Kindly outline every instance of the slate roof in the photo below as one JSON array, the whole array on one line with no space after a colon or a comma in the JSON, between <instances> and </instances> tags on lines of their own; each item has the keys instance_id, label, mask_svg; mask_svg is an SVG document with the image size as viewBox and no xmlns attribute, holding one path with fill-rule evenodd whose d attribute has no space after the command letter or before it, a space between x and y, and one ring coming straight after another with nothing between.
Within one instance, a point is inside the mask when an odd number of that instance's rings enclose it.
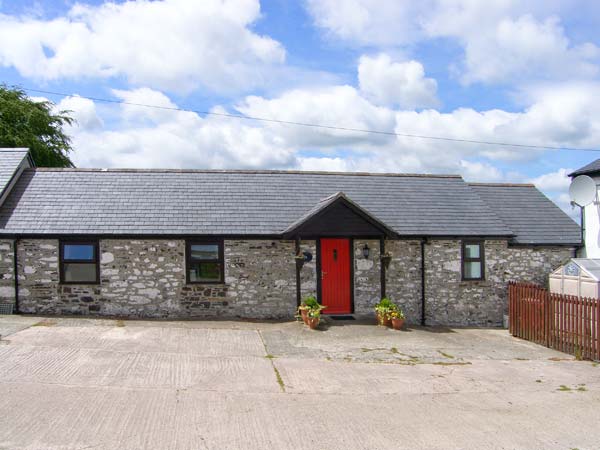
<instances>
[{"instance_id":1,"label":"slate roof","mask_svg":"<svg viewBox=\"0 0 600 450\"><path fill-rule=\"evenodd\" d=\"M495 212L505 224L509 228L515 233L514 242L520 244L581 244L581 233L580 228L570 217L532 185L498 184L486 184L470 183L469 185Z\"/></svg>"},{"instance_id":2,"label":"slate roof","mask_svg":"<svg viewBox=\"0 0 600 450\"><path fill-rule=\"evenodd\" d=\"M0 234L51 234L174 235L189 234L250 235L269 234L278 235L317 205L321 199L341 191L369 213L402 236L512 236L512 232L494 213L469 185L458 176L423 176L388 174L340 174L305 172L261 171L145 170L37 169L26 169L0 211Z\"/></svg>"},{"instance_id":3,"label":"slate roof","mask_svg":"<svg viewBox=\"0 0 600 450\"><path fill-rule=\"evenodd\" d=\"M570 177L575 177L579 175L587 174L600 173L600 159L598 159L576 170L568 175Z\"/></svg>"},{"instance_id":4,"label":"slate roof","mask_svg":"<svg viewBox=\"0 0 600 450\"><path fill-rule=\"evenodd\" d=\"M5 149L0 148L0 198L19 167L23 161L28 155L28 149L25 148Z\"/></svg>"}]
</instances>

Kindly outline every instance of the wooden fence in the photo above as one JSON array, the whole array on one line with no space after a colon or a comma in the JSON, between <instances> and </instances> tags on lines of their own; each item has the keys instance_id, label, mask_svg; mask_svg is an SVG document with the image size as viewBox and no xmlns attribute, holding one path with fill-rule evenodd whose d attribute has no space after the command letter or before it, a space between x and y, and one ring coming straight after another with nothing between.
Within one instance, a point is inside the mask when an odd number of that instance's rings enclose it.
<instances>
[{"instance_id":1,"label":"wooden fence","mask_svg":"<svg viewBox=\"0 0 600 450\"><path fill-rule=\"evenodd\" d=\"M560 294L555 294L534 284L509 282L509 330L512 335L567 353L574 355L579 359L600 360L600 300Z\"/></svg>"}]
</instances>

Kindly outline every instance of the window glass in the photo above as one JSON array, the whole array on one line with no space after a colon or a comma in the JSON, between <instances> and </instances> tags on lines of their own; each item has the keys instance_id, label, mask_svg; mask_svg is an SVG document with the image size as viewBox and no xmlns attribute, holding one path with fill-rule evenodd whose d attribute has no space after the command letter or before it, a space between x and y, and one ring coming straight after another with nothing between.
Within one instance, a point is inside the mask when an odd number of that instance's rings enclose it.
<instances>
[{"instance_id":1,"label":"window glass","mask_svg":"<svg viewBox=\"0 0 600 450\"><path fill-rule=\"evenodd\" d=\"M467 262L465 263L464 274L464 278L471 279L477 279L481 278L482 273L481 272L481 263L480 261L477 261L473 262Z\"/></svg>"},{"instance_id":2,"label":"window glass","mask_svg":"<svg viewBox=\"0 0 600 450\"><path fill-rule=\"evenodd\" d=\"M64 263L63 268L63 278L64 282L96 282L96 264L78 263Z\"/></svg>"},{"instance_id":3,"label":"window glass","mask_svg":"<svg viewBox=\"0 0 600 450\"><path fill-rule=\"evenodd\" d=\"M212 260L210 259L219 260L219 248L218 244L192 244L191 247L191 259L196 260Z\"/></svg>"},{"instance_id":4,"label":"window glass","mask_svg":"<svg viewBox=\"0 0 600 450\"><path fill-rule=\"evenodd\" d=\"M64 244L63 249L63 260L83 260L94 261L94 250L95 246L92 244Z\"/></svg>"},{"instance_id":5,"label":"window glass","mask_svg":"<svg viewBox=\"0 0 600 450\"><path fill-rule=\"evenodd\" d=\"M480 245L478 244L466 244L465 247L465 252L464 257L467 258L480 258Z\"/></svg>"},{"instance_id":6,"label":"window glass","mask_svg":"<svg viewBox=\"0 0 600 450\"><path fill-rule=\"evenodd\" d=\"M189 282L216 282L220 281L221 277L221 264L216 262L199 262L195 263L191 263L189 269Z\"/></svg>"}]
</instances>

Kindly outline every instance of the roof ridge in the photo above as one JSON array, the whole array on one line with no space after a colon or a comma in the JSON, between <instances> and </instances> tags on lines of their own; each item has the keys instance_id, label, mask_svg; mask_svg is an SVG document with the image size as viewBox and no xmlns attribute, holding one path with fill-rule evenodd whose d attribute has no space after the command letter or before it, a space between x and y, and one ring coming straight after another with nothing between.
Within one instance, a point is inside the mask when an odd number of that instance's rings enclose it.
<instances>
[{"instance_id":1,"label":"roof ridge","mask_svg":"<svg viewBox=\"0 0 600 450\"><path fill-rule=\"evenodd\" d=\"M458 179L462 179L462 175L450 174L425 174L403 173L355 172L310 171L289 170L243 169L151 169L101 168L35 168L34 171L47 172L91 172L106 173L110 172L119 173L228 173L251 174L276 174L309 175L327 175L352 176L400 177L445 178Z\"/></svg>"},{"instance_id":2,"label":"roof ridge","mask_svg":"<svg viewBox=\"0 0 600 450\"><path fill-rule=\"evenodd\" d=\"M468 182L470 183L466 183L470 186L480 186L501 187L534 187L536 186L532 183L493 183L473 182Z\"/></svg>"}]
</instances>

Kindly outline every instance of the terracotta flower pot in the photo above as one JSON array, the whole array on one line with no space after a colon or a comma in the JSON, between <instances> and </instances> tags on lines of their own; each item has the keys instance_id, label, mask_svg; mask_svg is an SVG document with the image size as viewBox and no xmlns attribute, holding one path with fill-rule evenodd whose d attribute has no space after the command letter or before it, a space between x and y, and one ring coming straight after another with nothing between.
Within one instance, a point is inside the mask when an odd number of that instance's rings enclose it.
<instances>
[{"instance_id":1,"label":"terracotta flower pot","mask_svg":"<svg viewBox=\"0 0 600 450\"><path fill-rule=\"evenodd\" d=\"M308 325L308 311L305 309L301 309L300 311L302 319L304 323L304 324Z\"/></svg>"},{"instance_id":2,"label":"terracotta flower pot","mask_svg":"<svg viewBox=\"0 0 600 450\"><path fill-rule=\"evenodd\" d=\"M319 317L307 317L307 324L309 327L309 328L314 330L315 329L318 327L320 319Z\"/></svg>"},{"instance_id":3,"label":"terracotta flower pot","mask_svg":"<svg viewBox=\"0 0 600 450\"><path fill-rule=\"evenodd\" d=\"M378 312L376 313L377 321L378 325L383 326L391 326L391 319L386 316L381 314Z\"/></svg>"},{"instance_id":4,"label":"terracotta flower pot","mask_svg":"<svg viewBox=\"0 0 600 450\"><path fill-rule=\"evenodd\" d=\"M391 320L393 329L396 330L401 330L404 324L405 320L406 319L396 318L392 318Z\"/></svg>"}]
</instances>

